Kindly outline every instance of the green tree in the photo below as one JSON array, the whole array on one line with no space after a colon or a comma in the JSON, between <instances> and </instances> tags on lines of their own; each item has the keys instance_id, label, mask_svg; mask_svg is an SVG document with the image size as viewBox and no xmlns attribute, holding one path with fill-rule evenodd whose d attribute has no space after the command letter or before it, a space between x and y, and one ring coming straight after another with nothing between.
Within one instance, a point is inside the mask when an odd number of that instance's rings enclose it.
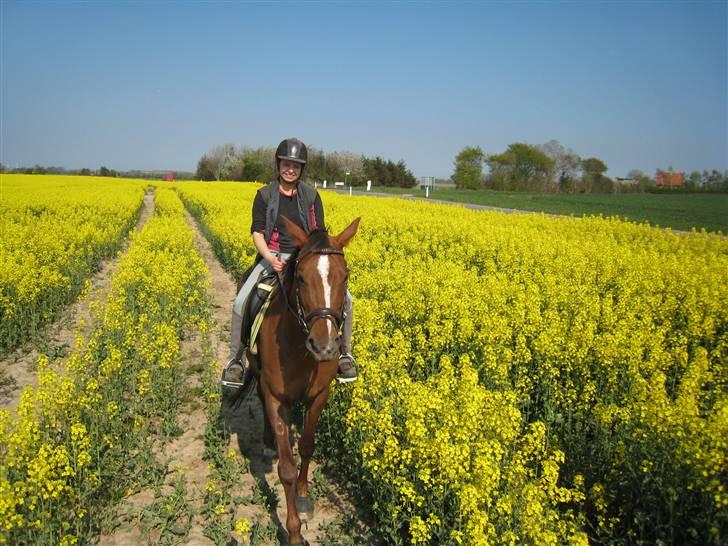
<instances>
[{"instance_id":1,"label":"green tree","mask_svg":"<svg viewBox=\"0 0 728 546\"><path fill-rule=\"evenodd\" d=\"M701 176L699 171L692 171L686 179L685 186L691 191L699 190L701 181Z\"/></svg>"},{"instance_id":2,"label":"green tree","mask_svg":"<svg viewBox=\"0 0 728 546\"><path fill-rule=\"evenodd\" d=\"M248 181L252 181L265 180L266 178L262 176L265 172L265 168L256 158L252 157L243 161L243 167L241 175L241 180Z\"/></svg>"},{"instance_id":3,"label":"green tree","mask_svg":"<svg viewBox=\"0 0 728 546\"><path fill-rule=\"evenodd\" d=\"M602 160L593 157L582 160L582 168L584 172L582 179L583 189L585 193L590 193L596 189L601 189L605 185L603 173L607 171L608 167Z\"/></svg>"},{"instance_id":4,"label":"green tree","mask_svg":"<svg viewBox=\"0 0 728 546\"><path fill-rule=\"evenodd\" d=\"M409 188L413 187L417 185L417 180L414 176L412 172L407 168L404 160L400 160L395 166L395 178L398 186L402 187Z\"/></svg>"},{"instance_id":5,"label":"green tree","mask_svg":"<svg viewBox=\"0 0 728 546\"><path fill-rule=\"evenodd\" d=\"M196 179L204 181L210 181L215 180L215 175L212 168L210 161L207 155L203 155L199 160L197 165L196 174Z\"/></svg>"},{"instance_id":6,"label":"green tree","mask_svg":"<svg viewBox=\"0 0 728 546\"><path fill-rule=\"evenodd\" d=\"M378 156L372 159L368 158L362 158L362 181L372 180L375 185L381 186L413 187L417 184L417 180L411 172L407 168L403 159L396 163L389 160L385 160Z\"/></svg>"},{"instance_id":7,"label":"green tree","mask_svg":"<svg viewBox=\"0 0 728 546\"><path fill-rule=\"evenodd\" d=\"M308 149L308 161L305 170L305 178L311 180L317 181L328 180L326 172L326 159L323 151L310 146Z\"/></svg>"},{"instance_id":8,"label":"green tree","mask_svg":"<svg viewBox=\"0 0 728 546\"><path fill-rule=\"evenodd\" d=\"M603 161L597 158L591 158L583 159L582 164L585 174L602 174L607 171L608 167Z\"/></svg>"},{"instance_id":9,"label":"green tree","mask_svg":"<svg viewBox=\"0 0 728 546\"><path fill-rule=\"evenodd\" d=\"M105 166L102 166L99 170L99 176L106 177L117 177L118 173L113 169L110 169Z\"/></svg>"},{"instance_id":10,"label":"green tree","mask_svg":"<svg viewBox=\"0 0 728 546\"><path fill-rule=\"evenodd\" d=\"M491 169L491 178L490 185L496 189L507 189L517 191L543 191L547 189L549 178L554 169L555 161L536 146L523 143L512 143L504 153L490 156L487 161Z\"/></svg>"},{"instance_id":11,"label":"green tree","mask_svg":"<svg viewBox=\"0 0 728 546\"><path fill-rule=\"evenodd\" d=\"M274 179L276 175L275 147L259 147L257 148L243 148L240 153L243 164L243 172L240 179L247 181L253 181L268 182ZM307 169L304 174L308 177L309 173Z\"/></svg>"},{"instance_id":12,"label":"green tree","mask_svg":"<svg viewBox=\"0 0 728 546\"><path fill-rule=\"evenodd\" d=\"M474 147L466 146L457 155L454 163L455 171L452 178L458 189L478 189L481 185L483 166L485 155L482 149L478 146Z\"/></svg>"}]
</instances>

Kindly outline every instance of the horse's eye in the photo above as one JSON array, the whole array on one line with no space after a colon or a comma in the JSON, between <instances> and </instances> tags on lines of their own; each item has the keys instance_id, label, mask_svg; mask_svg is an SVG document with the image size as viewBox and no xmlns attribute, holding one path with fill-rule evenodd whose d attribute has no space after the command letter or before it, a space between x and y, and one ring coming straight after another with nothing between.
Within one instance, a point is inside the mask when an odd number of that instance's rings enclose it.
<instances>
[{"instance_id":1,"label":"horse's eye","mask_svg":"<svg viewBox=\"0 0 728 546\"><path fill-rule=\"evenodd\" d=\"M299 274L298 276L297 274L297 282L300 284L305 284L305 282L303 276Z\"/></svg>"}]
</instances>

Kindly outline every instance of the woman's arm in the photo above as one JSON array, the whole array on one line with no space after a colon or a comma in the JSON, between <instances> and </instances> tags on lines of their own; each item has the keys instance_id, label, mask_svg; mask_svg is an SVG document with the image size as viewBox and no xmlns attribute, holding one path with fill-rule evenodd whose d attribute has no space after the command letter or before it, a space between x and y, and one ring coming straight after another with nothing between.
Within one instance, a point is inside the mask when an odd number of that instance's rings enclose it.
<instances>
[{"instance_id":1,"label":"woman's arm","mask_svg":"<svg viewBox=\"0 0 728 546\"><path fill-rule=\"evenodd\" d=\"M268 247L263 233L254 231L252 235L254 244L259 253L264 259L270 263L274 271L280 272L284 269L285 263L276 256L272 254Z\"/></svg>"},{"instance_id":2,"label":"woman's arm","mask_svg":"<svg viewBox=\"0 0 728 546\"><path fill-rule=\"evenodd\" d=\"M252 219L251 232L254 244L258 252L266 261L270 263L274 271L278 272L282 271L285 263L271 253L265 240L264 232L265 228L265 220L266 206L259 191L255 197L252 210Z\"/></svg>"}]
</instances>

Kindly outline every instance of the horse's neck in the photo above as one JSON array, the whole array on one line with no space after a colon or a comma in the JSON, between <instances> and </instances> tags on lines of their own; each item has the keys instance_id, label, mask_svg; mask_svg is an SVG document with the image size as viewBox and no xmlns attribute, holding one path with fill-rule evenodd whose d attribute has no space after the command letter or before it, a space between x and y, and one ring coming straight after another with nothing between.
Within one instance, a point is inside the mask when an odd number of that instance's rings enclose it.
<instances>
[{"instance_id":1,"label":"horse's neck","mask_svg":"<svg viewBox=\"0 0 728 546\"><path fill-rule=\"evenodd\" d=\"M296 292L295 287L292 282L289 287L281 286L277 297L273 302L273 314L277 314L280 318L278 324L278 328L286 340L293 340L296 336L305 337L302 327L296 317L297 307Z\"/></svg>"}]
</instances>

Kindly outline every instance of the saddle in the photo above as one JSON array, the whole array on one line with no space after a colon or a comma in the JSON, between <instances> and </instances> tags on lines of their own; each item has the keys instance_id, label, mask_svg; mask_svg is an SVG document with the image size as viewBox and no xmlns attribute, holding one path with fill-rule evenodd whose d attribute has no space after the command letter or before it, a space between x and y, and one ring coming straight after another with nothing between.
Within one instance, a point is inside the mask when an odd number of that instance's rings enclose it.
<instances>
[{"instance_id":1,"label":"saddle","mask_svg":"<svg viewBox=\"0 0 728 546\"><path fill-rule=\"evenodd\" d=\"M257 337L265 315L267 311L272 297L279 285L279 280L276 272L273 272L260 278L251 292L244 306L242 326L241 347L247 347L252 354L257 354Z\"/></svg>"}]
</instances>

